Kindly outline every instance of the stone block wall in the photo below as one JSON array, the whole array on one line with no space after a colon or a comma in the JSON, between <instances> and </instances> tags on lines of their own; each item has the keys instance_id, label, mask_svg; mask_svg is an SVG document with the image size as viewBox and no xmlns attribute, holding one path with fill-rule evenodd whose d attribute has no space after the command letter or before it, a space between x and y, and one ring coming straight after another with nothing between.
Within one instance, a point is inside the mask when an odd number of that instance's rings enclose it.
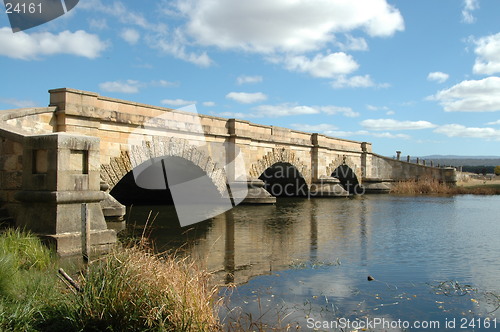
<instances>
[{"instance_id":1,"label":"stone block wall","mask_svg":"<svg viewBox=\"0 0 500 332\"><path fill-rule=\"evenodd\" d=\"M28 108L0 111L0 206L7 209L11 217L16 217L18 213L19 203L14 197L15 193L19 191L22 187L23 161L23 148L25 137L34 134L44 134L53 132L55 124L55 107L43 107L39 108Z\"/></svg>"},{"instance_id":2,"label":"stone block wall","mask_svg":"<svg viewBox=\"0 0 500 332\"><path fill-rule=\"evenodd\" d=\"M4 137L0 137L0 206L6 207L13 218L17 211L18 202L14 198L15 193L19 191L22 186L23 152L23 146L21 141L17 141Z\"/></svg>"}]
</instances>

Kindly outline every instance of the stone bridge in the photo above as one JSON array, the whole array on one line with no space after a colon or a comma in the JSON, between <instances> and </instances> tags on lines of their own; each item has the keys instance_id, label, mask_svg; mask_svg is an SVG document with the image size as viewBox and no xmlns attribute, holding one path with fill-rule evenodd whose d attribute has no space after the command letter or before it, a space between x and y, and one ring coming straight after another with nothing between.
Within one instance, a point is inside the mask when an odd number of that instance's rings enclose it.
<instances>
[{"instance_id":1,"label":"stone bridge","mask_svg":"<svg viewBox=\"0 0 500 332\"><path fill-rule=\"evenodd\" d=\"M13 217L18 225L26 227L49 238L61 253L81 251L81 216L82 203L86 205L90 214L93 247L106 246L116 240L115 232L107 229L104 216L123 215L124 210L112 196L124 203L133 203L135 198L148 197L130 180L133 169L166 158L177 160L178 167L193 175L206 174L220 196L228 195L228 183L245 182L248 191L242 203L273 203L279 194L309 196L344 196L360 192L387 192L391 182L431 177L447 183L455 180L454 170L427 166L384 157L373 153L371 143L334 138L316 133L312 134L279 127L261 125L242 120L221 118L131 102L101 96L95 93L64 88L50 91L50 103L48 107L0 111L0 218ZM274 184L292 183L291 192L273 192Z\"/></svg>"}]
</instances>

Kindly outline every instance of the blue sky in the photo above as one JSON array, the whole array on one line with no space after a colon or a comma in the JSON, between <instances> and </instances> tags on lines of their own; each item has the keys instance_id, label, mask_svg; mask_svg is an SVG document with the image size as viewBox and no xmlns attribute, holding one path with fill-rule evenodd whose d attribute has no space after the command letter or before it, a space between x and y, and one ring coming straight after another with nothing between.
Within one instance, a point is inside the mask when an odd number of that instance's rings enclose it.
<instances>
[{"instance_id":1,"label":"blue sky","mask_svg":"<svg viewBox=\"0 0 500 332\"><path fill-rule=\"evenodd\" d=\"M374 152L390 156L400 149L404 155L454 154L459 155L499 155L500 125L500 2L495 0L261 0L243 1L227 0L123 1L83 0L68 14L48 23L22 32L12 33L4 9L0 14L0 66L3 80L0 92L0 109L48 105L48 89L66 87L97 92L102 95L165 107L178 108L195 103L199 113L227 117L243 118L256 123L280 126L360 141L372 141Z\"/></svg>"}]
</instances>

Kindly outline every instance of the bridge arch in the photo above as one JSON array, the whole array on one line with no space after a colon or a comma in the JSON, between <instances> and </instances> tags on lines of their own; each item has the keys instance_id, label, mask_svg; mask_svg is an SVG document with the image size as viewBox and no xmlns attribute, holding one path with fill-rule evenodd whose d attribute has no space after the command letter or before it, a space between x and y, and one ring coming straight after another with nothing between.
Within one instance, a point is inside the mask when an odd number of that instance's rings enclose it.
<instances>
[{"instance_id":1,"label":"bridge arch","mask_svg":"<svg viewBox=\"0 0 500 332\"><path fill-rule=\"evenodd\" d=\"M297 168L292 164L285 162L277 162L268 168L260 175L259 179L265 182L265 190L275 197L304 197L308 195L309 191L309 187L304 178Z\"/></svg>"},{"instance_id":2,"label":"bridge arch","mask_svg":"<svg viewBox=\"0 0 500 332\"><path fill-rule=\"evenodd\" d=\"M118 182L128 174L136 167L148 161L156 160L165 157L178 157L186 160L199 167L210 178L220 194L223 195L226 190L226 177L224 169L217 164L203 149L197 146L190 144L188 140L184 139L168 137L154 137L152 141L143 141L141 145L130 145L127 150L122 150L120 156L111 158L110 163L105 165L101 165L101 180L108 184L111 191Z\"/></svg>"},{"instance_id":3,"label":"bridge arch","mask_svg":"<svg viewBox=\"0 0 500 332\"><path fill-rule=\"evenodd\" d=\"M361 182L362 177L361 168L357 167L356 163L349 157L345 155L339 155L334 161L327 166L327 175L333 177L338 178L340 181L342 186L350 193L356 193Z\"/></svg>"},{"instance_id":4,"label":"bridge arch","mask_svg":"<svg viewBox=\"0 0 500 332\"><path fill-rule=\"evenodd\" d=\"M252 178L258 178L269 168L278 163L286 163L291 165L295 167L298 171L300 175L304 179L308 186L310 185L311 181L310 170L305 163L302 162L297 156L294 151L283 147L279 148L274 148L264 156L260 159L253 163L249 169L249 176Z\"/></svg>"},{"instance_id":5,"label":"bridge arch","mask_svg":"<svg viewBox=\"0 0 500 332\"><path fill-rule=\"evenodd\" d=\"M334 171L342 165L346 165L351 169L352 169L358 180L359 181L361 182L362 176L362 171L361 169L356 162L352 160L353 159L349 156L343 155L339 155L327 166L325 175L330 176L334 173Z\"/></svg>"}]
</instances>

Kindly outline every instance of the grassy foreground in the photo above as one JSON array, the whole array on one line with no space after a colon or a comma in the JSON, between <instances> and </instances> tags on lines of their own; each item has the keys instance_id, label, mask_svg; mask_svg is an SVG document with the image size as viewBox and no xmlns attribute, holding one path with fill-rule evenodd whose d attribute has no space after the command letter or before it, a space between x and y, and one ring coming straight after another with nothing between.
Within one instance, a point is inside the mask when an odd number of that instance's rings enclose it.
<instances>
[{"instance_id":1,"label":"grassy foreground","mask_svg":"<svg viewBox=\"0 0 500 332\"><path fill-rule=\"evenodd\" d=\"M56 259L49 249L43 246L35 235L14 230L8 230L0 234L0 331L175 331L215 331L220 329L217 313L218 306L215 288L209 287L207 273L197 268L193 263L168 256L158 256L142 248L117 249L108 255L91 262L76 280L80 285L80 292L58 279Z\"/></svg>"}]
</instances>

